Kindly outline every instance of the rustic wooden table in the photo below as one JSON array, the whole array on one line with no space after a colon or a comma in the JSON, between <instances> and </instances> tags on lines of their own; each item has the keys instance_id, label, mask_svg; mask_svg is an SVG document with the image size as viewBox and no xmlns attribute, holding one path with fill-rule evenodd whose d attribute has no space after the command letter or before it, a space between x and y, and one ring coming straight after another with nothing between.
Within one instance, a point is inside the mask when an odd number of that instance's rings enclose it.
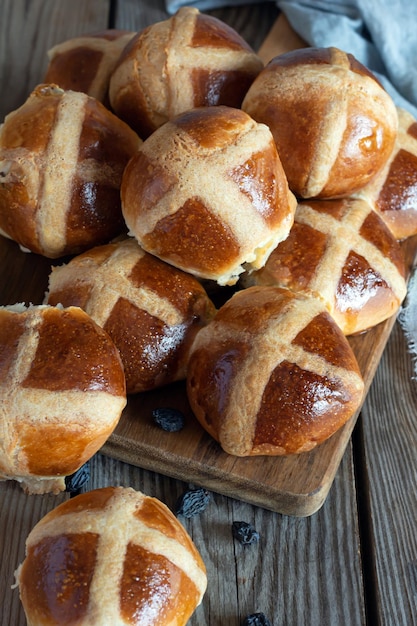
<instances>
[{"instance_id":1,"label":"rustic wooden table","mask_svg":"<svg viewBox=\"0 0 417 626\"><path fill-rule=\"evenodd\" d=\"M204 513L183 522L200 551L208 569L208 589L203 602L189 623L195 626L239 626L247 614L260 611L267 615L274 626L352 626L359 625L410 626L417 623L416 430L417 385L413 377L413 366L400 325L395 322L364 405L325 502L318 511L307 517L284 515L213 491L211 503ZM163 0L0 0L0 119L23 103L33 87L41 81L47 62L46 52L52 45L74 36L113 27L136 31L151 23L168 18ZM26 496L17 484L5 481L0 486L0 625L5 626L23 626L26 622L16 589L12 590L14 571L23 558L26 536L39 518L69 496ZM210 12L234 27L257 51L261 47L263 57L298 45L298 38L290 31L272 2ZM107 485L128 485L160 499L172 508L177 498L191 484L114 459L106 454L97 454L92 461L89 489ZM231 523L236 520L252 522L260 534L260 542L244 547L232 540ZM2 279L0 305L13 304L7 299L20 275L18 269ZM13 243L0 238L0 264L4 261Z\"/></svg>"}]
</instances>

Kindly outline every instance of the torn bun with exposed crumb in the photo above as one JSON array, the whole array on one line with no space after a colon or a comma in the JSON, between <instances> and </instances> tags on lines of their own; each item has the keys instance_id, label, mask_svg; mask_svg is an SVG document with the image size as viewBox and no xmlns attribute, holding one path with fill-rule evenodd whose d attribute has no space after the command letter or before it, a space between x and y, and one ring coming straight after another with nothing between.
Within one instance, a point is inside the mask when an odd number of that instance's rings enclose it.
<instances>
[{"instance_id":1,"label":"torn bun with exposed crumb","mask_svg":"<svg viewBox=\"0 0 417 626\"><path fill-rule=\"evenodd\" d=\"M185 626L202 599L207 586L206 568L197 548L184 528L164 503L129 487L103 487L77 496L58 506L43 517L27 536L25 558L15 573L16 583L29 625L43 626L76 624L80 626Z\"/></svg>"},{"instance_id":2,"label":"torn bun with exposed crumb","mask_svg":"<svg viewBox=\"0 0 417 626\"><path fill-rule=\"evenodd\" d=\"M65 477L71 475L98 451L116 427L126 403L125 377L119 353L109 335L78 307L65 308L39 305L14 305L0 308L0 389L1 395L0 418L0 480L17 480L28 494L57 493L65 489Z\"/></svg>"},{"instance_id":3,"label":"torn bun with exposed crumb","mask_svg":"<svg viewBox=\"0 0 417 626\"><path fill-rule=\"evenodd\" d=\"M130 127L119 119L97 100L80 92L66 91L52 84L37 86L23 105L8 115L0 129L0 234L17 242L22 248L50 258L54 258L77 253L106 242L125 231L120 200L120 186L124 167L140 145L140 140Z\"/></svg>"},{"instance_id":4,"label":"torn bun with exposed crumb","mask_svg":"<svg viewBox=\"0 0 417 626\"><path fill-rule=\"evenodd\" d=\"M235 30L217 18L200 12L195 7L182 7L169 19L152 24L134 37L124 50L111 77L109 93L112 108L118 116L129 124L144 139L167 121L184 112L195 107L224 105L239 108L247 89L263 67L263 63L257 54Z\"/></svg>"},{"instance_id":5,"label":"torn bun with exposed crumb","mask_svg":"<svg viewBox=\"0 0 417 626\"><path fill-rule=\"evenodd\" d=\"M200 278L215 281L220 285L234 284L242 272L261 267L277 244L287 237L293 222L296 205L295 197L290 191L271 133L267 126L258 123L241 110L223 106L195 108L165 124L145 140L124 171L121 188L122 210L130 235L135 237L143 249L169 263Z\"/></svg>"},{"instance_id":6,"label":"torn bun with exposed crumb","mask_svg":"<svg viewBox=\"0 0 417 626\"><path fill-rule=\"evenodd\" d=\"M96 247L71 259L68 263L53 268L49 278L49 289L46 300L48 304L80 307L108 332L119 350L124 367L128 394L149 390L185 378L190 347L196 334L215 314L215 308L201 284L196 278L164 262L142 250L134 238L130 238Z\"/></svg>"},{"instance_id":7,"label":"torn bun with exposed crumb","mask_svg":"<svg viewBox=\"0 0 417 626\"><path fill-rule=\"evenodd\" d=\"M187 377L187 395L194 414L202 426L220 445L225 452L240 457L263 455L275 456L301 453L311 450L334 434L351 418L360 407L364 392L364 383L355 357L347 339L331 317L322 301L277 287L255 287L240 290L218 310L214 320L199 332L192 349Z\"/></svg>"}]
</instances>

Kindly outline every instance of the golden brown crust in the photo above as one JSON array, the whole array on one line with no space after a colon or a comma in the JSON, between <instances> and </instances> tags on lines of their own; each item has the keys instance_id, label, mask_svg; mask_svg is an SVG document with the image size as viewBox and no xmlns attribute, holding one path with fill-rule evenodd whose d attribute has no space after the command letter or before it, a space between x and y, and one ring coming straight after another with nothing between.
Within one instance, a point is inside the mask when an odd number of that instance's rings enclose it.
<instances>
[{"instance_id":1,"label":"golden brown crust","mask_svg":"<svg viewBox=\"0 0 417 626\"><path fill-rule=\"evenodd\" d=\"M329 198L349 195L367 183L383 168L393 149L398 125L396 108L392 100L372 74L353 57L336 48L304 48L280 55L272 59L251 85L241 107L255 119L268 125L272 132L292 191L300 198Z\"/></svg>"},{"instance_id":2,"label":"golden brown crust","mask_svg":"<svg viewBox=\"0 0 417 626\"><path fill-rule=\"evenodd\" d=\"M335 433L357 410L362 400L364 385L355 357L346 339L320 300L306 297L278 287L250 287L236 293L218 312L213 321L200 331L193 347L187 379L187 393L193 412L202 425L220 444L226 452L239 456L268 455L283 455L308 451Z\"/></svg>"},{"instance_id":3,"label":"golden brown crust","mask_svg":"<svg viewBox=\"0 0 417 626\"><path fill-rule=\"evenodd\" d=\"M0 233L14 240L24 248L51 258L77 253L107 241L126 230L120 204L120 187L123 170L130 157L136 152L140 140L132 130L95 99L79 92L65 91L53 85L39 85L21 107L7 116L0 132Z\"/></svg>"},{"instance_id":4,"label":"golden brown crust","mask_svg":"<svg viewBox=\"0 0 417 626\"><path fill-rule=\"evenodd\" d=\"M21 598L28 621L37 625L66 624L72 619L80 626L89 624L118 626L127 625L154 626L184 626L202 599L207 583L205 566L200 555L188 534L168 508L160 501L129 488L107 487L82 494L60 505L41 519L28 536L26 544L26 558L15 573Z\"/></svg>"},{"instance_id":5,"label":"golden brown crust","mask_svg":"<svg viewBox=\"0 0 417 626\"><path fill-rule=\"evenodd\" d=\"M98 32L86 34L78 37L72 38L56 45L47 52L49 61L43 82L56 84L66 90L79 91L97 99L105 105L109 105L108 98L108 90L110 77L125 46L136 33L130 31L115 29L110 29Z\"/></svg>"},{"instance_id":6,"label":"golden brown crust","mask_svg":"<svg viewBox=\"0 0 417 626\"><path fill-rule=\"evenodd\" d=\"M0 448L0 474L5 478L19 480L28 492L40 493L65 489L64 477L73 473L100 448L115 428L126 403L125 379L120 356L109 335L94 322L84 311L76 307L62 308L41 306L21 307L0 308L0 382L1 393L0 428L2 433Z\"/></svg>"},{"instance_id":7,"label":"golden brown crust","mask_svg":"<svg viewBox=\"0 0 417 626\"><path fill-rule=\"evenodd\" d=\"M200 13L196 8L184 7L169 19L152 25L136 35L123 52L110 80L110 100L113 110L144 139L165 122L194 107L225 105L239 108L246 92L253 80L263 67L262 61L236 31L216 18Z\"/></svg>"},{"instance_id":8,"label":"golden brown crust","mask_svg":"<svg viewBox=\"0 0 417 626\"><path fill-rule=\"evenodd\" d=\"M128 239L98 247L74 258L67 264L54 268L49 279L48 304L81 307L101 326L108 332L119 350L124 367L127 393L138 393L185 378L189 350L196 334L214 315L215 308L201 284L192 276L167 264L142 250L134 239Z\"/></svg>"},{"instance_id":9,"label":"golden brown crust","mask_svg":"<svg viewBox=\"0 0 417 626\"><path fill-rule=\"evenodd\" d=\"M272 249L287 236L293 221L296 201L288 186L270 131L265 125L258 124L240 109L219 106L194 109L165 124L146 139L125 169L121 189L123 215L130 232L144 249L177 267L199 277L214 280L223 285L235 283L239 274L248 269L262 266Z\"/></svg>"},{"instance_id":10,"label":"golden brown crust","mask_svg":"<svg viewBox=\"0 0 417 626\"><path fill-rule=\"evenodd\" d=\"M362 198L369 202L384 221L396 239L402 240L417 234L417 121L408 111L398 108L399 127L394 149L385 166L375 178L357 192L356 197Z\"/></svg>"},{"instance_id":11,"label":"golden brown crust","mask_svg":"<svg viewBox=\"0 0 417 626\"><path fill-rule=\"evenodd\" d=\"M275 285L322 298L330 313L345 335L360 333L387 319L397 312L406 294L405 265L402 249L383 221L367 202L357 199L317 200L300 202L297 208L294 225L287 239L272 252L264 267L250 276L247 283L262 285Z\"/></svg>"}]
</instances>

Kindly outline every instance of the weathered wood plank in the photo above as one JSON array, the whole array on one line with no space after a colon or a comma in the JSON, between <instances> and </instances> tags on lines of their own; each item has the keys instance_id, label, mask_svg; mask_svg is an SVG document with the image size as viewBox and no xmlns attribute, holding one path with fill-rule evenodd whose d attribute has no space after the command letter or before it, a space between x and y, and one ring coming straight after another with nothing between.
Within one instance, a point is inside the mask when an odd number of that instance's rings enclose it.
<instances>
[{"instance_id":1,"label":"weathered wood plank","mask_svg":"<svg viewBox=\"0 0 417 626\"><path fill-rule=\"evenodd\" d=\"M396 323L379 366L362 412L362 433L365 449L365 464L368 476L369 491L370 529L374 551L372 558L376 571L376 587L375 594L376 610L380 624L386 626L410 626L417 623L417 535L416 531L417 507L417 381L412 379L413 373L412 362L401 327Z\"/></svg>"}]
</instances>

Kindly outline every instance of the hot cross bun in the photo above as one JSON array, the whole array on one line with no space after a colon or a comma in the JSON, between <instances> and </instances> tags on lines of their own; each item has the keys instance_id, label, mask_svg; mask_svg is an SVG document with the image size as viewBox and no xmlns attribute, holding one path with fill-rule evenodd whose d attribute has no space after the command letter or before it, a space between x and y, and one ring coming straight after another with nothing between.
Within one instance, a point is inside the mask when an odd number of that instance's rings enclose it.
<instances>
[{"instance_id":1,"label":"hot cross bun","mask_svg":"<svg viewBox=\"0 0 417 626\"><path fill-rule=\"evenodd\" d=\"M201 601L207 586L206 569L199 552L184 528L164 503L129 487L104 487L77 496L58 506L39 521L27 537L25 559L15 573L16 583L29 625L43 626L76 624L80 626L184 626Z\"/></svg>"},{"instance_id":2,"label":"hot cross bun","mask_svg":"<svg viewBox=\"0 0 417 626\"><path fill-rule=\"evenodd\" d=\"M0 418L0 479L16 479L28 493L56 493L65 489L65 478L81 467L105 442L116 426L126 403L125 381L122 363L117 349L107 333L103 330L81 309L74 307L65 309L57 307L14 305L0 308L0 385L1 395Z\"/></svg>"},{"instance_id":3,"label":"hot cross bun","mask_svg":"<svg viewBox=\"0 0 417 626\"><path fill-rule=\"evenodd\" d=\"M377 213L365 201L357 199L313 200L299 203L296 211L294 224L288 238L273 251L262 269L248 277L247 284L276 285L322 298L332 316L346 335L360 333L387 319L397 312L406 294L405 265L403 252L399 244Z\"/></svg>"},{"instance_id":4,"label":"hot cross bun","mask_svg":"<svg viewBox=\"0 0 417 626\"><path fill-rule=\"evenodd\" d=\"M369 183L358 192L356 196L367 200L379 214L393 234L397 240L401 240L417 234L417 120L406 110L398 108L399 128L396 142L392 153L382 171Z\"/></svg>"},{"instance_id":5,"label":"hot cross bun","mask_svg":"<svg viewBox=\"0 0 417 626\"><path fill-rule=\"evenodd\" d=\"M364 384L356 359L347 340L328 312L323 302L279 287L254 286L236 292L218 311L214 319L198 333L192 349L187 376L187 393L191 408L204 429L218 441L225 452L236 456L285 455L309 451L332 435L354 415L363 398Z\"/></svg>"},{"instance_id":6,"label":"hot cross bun","mask_svg":"<svg viewBox=\"0 0 417 626\"><path fill-rule=\"evenodd\" d=\"M108 92L110 77L125 46L136 33L124 30L109 29L100 32L87 34L72 38L56 45L48 51L48 65L43 82L56 84L66 90L81 91L109 106Z\"/></svg>"},{"instance_id":7,"label":"hot cross bun","mask_svg":"<svg viewBox=\"0 0 417 626\"><path fill-rule=\"evenodd\" d=\"M0 129L0 234L14 240L25 249L52 258L78 253L96 245L104 243L125 230L120 201L120 186L123 171L128 161L138 148L140 141L136 134L97 100L80 92L66 91L54 85L39 85L21 107L8 115Z\"/></svg>"},{"instance_id":8,"label":"hot cross bun","mask_svg":"<svg viewBox=\"0 0 417 626\"><path fill-rule=\"evenodd\" d=\"M276 245L287 236L293 222L296 200L290 190L270 130L264 124L259 124L243 111L229 107L217 106L194 109L165 124L144 141L137 153L129 162L124 172L121 187L122 211L129 231L144 249L171 264L200 278L217 281L220 285L234 284L242 272L261 267Z\"/></svg>"},{"instance_id":9,"label":"hot cross bun","mask_svg":"<svg viewBox=\"0 0 417 626\"><path fill-rule=\"evenodd\" d=\"M75 305L81 307L101 326L109 333L120 352L125 372L127 393L134 393L151 389L181 379L185 378L189 349L195 335L214 315L215 309L206 292L197 279L143 251L132 238L95 248L74 258L68 264L55 267L49 277L49 292L46 299L49 304Z\"/></svg>"},{"instance_id":10,"label":"hot cross bun","mask_svg":"<svg viewBox=\"0 0 417 626\"><path fill-rule=\"evenodd\" d=\"M393 149L398 127L398 119L395 104L371 72L352 56L336 48L302 48L278 56L272 59L251 85L241 107L256 120L269 126L274 137L291 190L300 198L331 198L350 195L366 184L383 168Z\"/></svg>"},{"instance_id":11,"label":"hot cross bun","mask_svg":"<svg viewBox=\"0 0 417 626\"><path fill-rule=\"evenodd\" d=\"M199 12L196 8L184 7L169 19L153 24L135 36L124 50L110 80L109 94L111 106L118 116L131 125L141 137L145 138L164 123L177 115L194 107L220 105L239 107L249 86L263 67L263 63L254 51L236 31L216 18Z\"/></svg>"}]
</instances>

